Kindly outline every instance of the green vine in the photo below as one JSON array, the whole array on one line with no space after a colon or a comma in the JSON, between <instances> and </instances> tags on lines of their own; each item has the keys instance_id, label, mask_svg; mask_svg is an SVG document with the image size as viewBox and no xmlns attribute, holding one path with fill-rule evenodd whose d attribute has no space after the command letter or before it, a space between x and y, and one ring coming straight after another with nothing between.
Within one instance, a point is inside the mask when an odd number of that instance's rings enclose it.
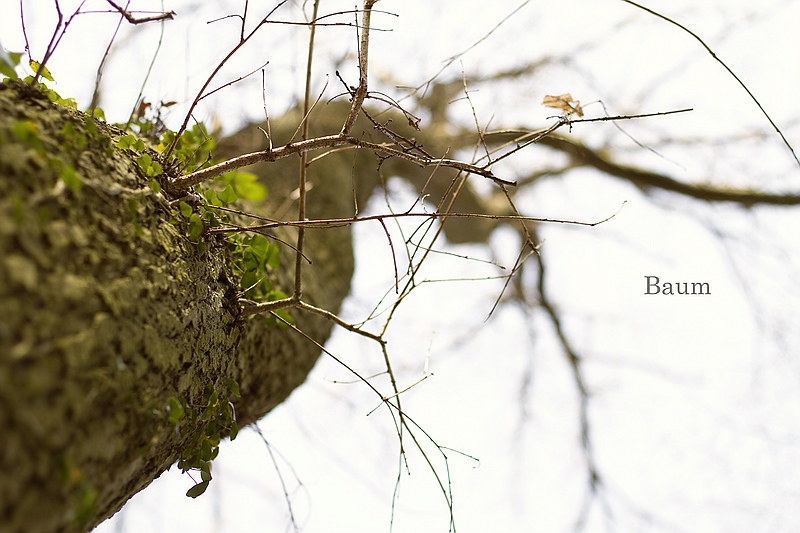
<instances>
[{"instance_id":1,"label":"green vine","mask_svg":"<svg viewBox=\"0 0 800 533\"><path fill-rule=\"evenodd\" d=\"M201 122L185 130L175 143L176 133L165 128L161 111L175 102L163 102L155 106L142 100L128 124L115 125L132 133L121 134L115 145L117 149L130 152L154 193L162 190L160 179L187 169L197 170L213 163L211 156L215 143ZM238 170L233 170L193 189L193 194L174 202L173 221L183 218L187 225L189 239L200 245L207 229L231 223L229 207L240 201L260 201L267 197L267 190L254 174ZM286 294L274 288L270 281L270 272L279 267L278 246L261 234L243 235L234 233L227 236L234 272L238 277L242 296L254 301L271 301L286 298ZM36 124L29 120L19 120L11 133L17 140L32 149L41 157L45 158L67 188L75 192L82 187L82 179L74 167L49 156L39 138ZM66 123L62 132L64 140L83 150L92 139L107 142L107 137L99 133L97 121L106 121L103 109L95 108L86 112L85 131L71 122ZM42 81L35 80L32 75L20 80L44 94L55 104L77 109L77 100L62 97ZM8 76L3 80L17 79L15 68L19 65L21 54L11 53L9 59L13 64L4 63L1 72ZM279 309L280 321L272 315L266 319L268 323L282 327L293 321L288 312ZM55 81L48 69L32 61L29 67L40 72L42 80ZM163 160L162 153L174 143L175 147L168 161ZM106 145L106 150L110 156L111 147Z\"/></svg>"},{"instance_id":2,"label":"green vine","mask_svg":"<svg viewBox=\"0 0 800 533\"><path fill-rule=\"evenodd\" d=\"M174 220L183 219L187 226L189 240L200 244L207 229L232 223L229 208L240 201L260 201L267 197L267 190L254 174L238 170L233 170L194 188L191 194L175 202ZM172 131L164 131L154 149L149 148L149 141L133 133L122 135L117 142L117 148L132 152L144 176L150 179L150 187L157 192L161 190L159 179L165 174L188 169L198 169L213 163L210 154L216 143L207 133L201 122L188 129L178 139L170 161L160 160L161 153L174 142L176 133ZM286 298L286 294L274 288L270 281L270 273L279 267L279 250L277 245L261 234L245 235L234 233L227 236L228 245L232 255L232 269L238 278L242 296L255 301L272 301ZM285 327L285 322L293 323L290 314L283 310L276 312L283 321L271 316L266 319L270 325ZM153 133L155 126L147 127L136 121L138 130ZM154 118L160 119L160 112Z\"/></svg>"},{"instance_id":3,"label":"green vine","mask_svg":"<svg viewBox=\"0 0 800 533\"><path fill-rule=\"evenodd\" d=\"M217 457L221 440L226 432L233 441L239 433L233 404L228 398L240 396L238 382L229 378L226 382L226 393L220 394L210 383L206 386L201 402L197 404L190 404L177 397L169 397L166 410L168 422L173 425L179 434L191 427L192 434L179 459L178 466L183 472L195 471L200 473L200 480L185 493L189 497L196 498L205 492L212 477L211 472L212 461Z\"/></svg>"},{"instance_id":4,"label":"green vine","mask_svg":"<svg viewBox=\"0 0 800 533\"><path fill-rule=\"evenodd\" d=\"M164 128L159 109L153 116L135 115L127 125L115 125L123 130L113 145L99 124L105 121L103 109L96 108L86 113L85 121L66 121L61 132L64 143L76 147L79 154L91 144L93 149L99 148L111 156L114 149L128 153L135 162L152 191L160 194L164 179L190 169L195 170L214 163L210 156L215 144L201 123L182 132L169 159L162 156L165 149L175 141L176 133ZM200 479L186 494L194 499L205 492L211 479L211 463L218 456L221 439L227 435L232 441L238 435L238 427L232 399L240 396L238 382L228 377L221 393L212 383L206 385L201 398L187 400L174 396L168 398L163 408L167 423L186 440L177 464L183 472L195 471L200 473ZM172 222L186 227L188 239L203 247L207 229L233 223L232 218L238 211L230 208L238 202L264 200L268 191L253 174L235 169L195 188L186 197L172 200ZM274 288L270 280L271 273L279 267L279 247L264 235L231 233L225 237L232 259L232 269L239 281L240 295L251 300L270 301L286 298L286 294ZM50 155L39 134L39 128L33 120L17 120L10 131L0 133L11 137L49 165L66 188L77 194L82 186L81 176L74 166ZM31 90L41 92L54 104L78 109L75 99L65 99L41 81L29 76L13 83L26 83ZM93 508L96 492L91 487L83 485L80 505L75 509L76 520L82 520ZM265 318L269 324L282 327L294 321L284 309L275 312L282 320L272 316ZM48 70L41 68L42 80L54 81ZM12 68L3 84L18 79ZM148 105L140 105L140 109L149 109ZM65 472L72 472L67 464Z\"/></svg>"}]
</instances>

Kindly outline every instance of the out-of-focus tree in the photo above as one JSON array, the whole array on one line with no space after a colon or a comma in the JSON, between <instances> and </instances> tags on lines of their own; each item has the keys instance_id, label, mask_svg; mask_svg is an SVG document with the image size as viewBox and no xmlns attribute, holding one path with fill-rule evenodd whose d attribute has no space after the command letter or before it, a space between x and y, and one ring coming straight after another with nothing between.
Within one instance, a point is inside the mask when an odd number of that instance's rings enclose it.
<instances>
[{"instance_id":1,"label":"out-of-focus tree","mask_svg":"<svg viewBox=\"0 0 800 533\"><path fill-rule=\"evenodd\" d=\"M5 151L28 150L6 158L4 426L15 429L7 457L27 473L4 485L11 527L29 527L34 503L49 494L61 506L46 528L93 526L177 460L200 470L199 487L206 488L211 456L234 421L251 424L302 384L334 324L371 344L376 360L357 364L329 348L328 355L364 386L394 424L402 474L405 461L421 453L435 475L444 503L440 503L455 529L456 507L447 464L438 461L453 454L437 438L435 425L418 424L414 384L430 375L408 369L392 335L406 335L395 319L431 284L426 269L436 269L438 253L454 254L471 265L476 250L489 265L465 276L490 278L484 308L472 312L490 325L509 316L527 317L528 334L561 356L574 398L564 416L574 423L585 497L570 496L579 526L600 516L619 521L620 508L640 523L679 527L661 510L627 497L612 466L619 456L608 448L629 449L602 427L609 424L603 388L626 377L626 365L650 366L666 382L680 368L647 356L642 351L662 353L653 339L635 339L655 298L668 298L666 282L680 300L675 312L718 297L719 283L705 277L704 263L726 255L765 335L790 343L796 328L779 317L797 296L797 284L766 267L747 267L781 259L787 269L797 265L790 228L800 193L791 185L800 165L790 146L797 123L791 109L767 106L761 95L774 89L750 79L734 60L720 58L729 41L792 10L785 2L722 19L715 28L697 29L703 7L670 13L668 18L619 1L603 8L604 24L589 25L576 43L556 40L554 29L591 20L599 7L573 1L573 10L527 2L500 6L491 24L441 7L418 8L367 1L361 10L318 2L295 6L280 1L264 11L248 4L180 7L192 15L186 54L208 55L205 68L193 64L184 75L192 94L179 100L167 91L159 105L138 82L121 88L117 80L126 60L119 59L157 34L171 42L183 38L163 15L170 12L107 2L102 6L130 27L134 45L113 31L107 40L120 50L91 45L100 66L87 103L136 102L127 126L153 144L138 150L121 130L94 131L86 115L36 109L47 104L19 86L7 83ZM379 294L371 294L366 313L349 323L335 315L346 296L354 264L352 227L377 226L392 264ZM215 147L199 144L193 160L169 166L169 156L180 152L166 128L198 133L189 127L198 114L215 112L227 131L234 113L260 123L225 136ZM390 40L406 23L431 40L432 50L451 37L453 54L439 68ZM507 377L520 390L520 430L526 427L534 384L542 379L532 359L521 376ZM678 227L696 220L691 227L719 249L708 257L683 257L679 241L690 238ZM110 142L126 170L81 160L81 151L107 149ZM68 122L92 142L56 156L45 156L63 141ZM31 46L31 58L51 66L77 28L52 41L44 54ZM247 201L245 170L257 174L270 191L266 202ZM53 172L35 191L17 190L35 166L45 166ZM676 223L674 244L647 217ZM132 232L123 240L104 220L122 218ZM354 259L368 266L377 260L376 241ZM709 354L724 340L694 332ZM157 237L170 217L178 229L168 242ZM163 162L164 174L153 176L142 155ZM75 323L56 320L85 299L86 312L74 311ZM637 312L627 307L633 294L650 293ZM784 302L774 303L770 282L779 279ZM38 212L39 232L19 233ZM97 15L86 13L62 21L75 26ZM80 243L113 240L115 246L96 248ZM207 49L204 35L226 36ZM113 434L131 446L107 446ZM162 272L165 282L135 272ZM444 316L451 295L438 299ZM187 262L172 272L175 255ZM78 247L64 263L54 259ZM57 471L56 484L42 473ZM70 181L72 167L83 186Z\"/></svg>"}]
</instances>

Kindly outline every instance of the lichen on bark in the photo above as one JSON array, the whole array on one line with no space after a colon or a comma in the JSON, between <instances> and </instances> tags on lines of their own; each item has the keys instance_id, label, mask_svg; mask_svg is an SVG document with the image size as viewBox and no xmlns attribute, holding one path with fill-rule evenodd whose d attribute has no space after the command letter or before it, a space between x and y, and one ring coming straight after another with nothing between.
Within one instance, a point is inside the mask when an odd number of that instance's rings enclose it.
<instances>
[{"instance_id":1,"label":"lichen on bark","mask_svg":"<svg viewBox=\"0 0 800 533\"><path fill-rule=\"evenodd\" d=\"M162 194L151 189L131 154L115 147L120 131L75 110L53 104L40 91L18 82L0 83L0 425L5 437L0 459L0 531L84 531L103 521L176 461L203 423L177 425L168 421L170 397L200 408L208 386L227 398L229 379L240 383L241 399L233 399L241 425L253 422L285 399L304 379L318 357L320 349L293 331L267 327L263 319L240 320L229 248L221 237L204 237L200 243L188 240L185 224ZM308 300L335 312L347 292L353 265L348 230L339 242L316 239L310 253L323 266L335 253L350 257L325 270L324 284L313 267L305 270ZM326 339L332 324L319 316L296 316L297 326L320 343ZM274 283L288 291L293 267L286 252L284 271L276 271Z\"/></svg>"}]
</instances>

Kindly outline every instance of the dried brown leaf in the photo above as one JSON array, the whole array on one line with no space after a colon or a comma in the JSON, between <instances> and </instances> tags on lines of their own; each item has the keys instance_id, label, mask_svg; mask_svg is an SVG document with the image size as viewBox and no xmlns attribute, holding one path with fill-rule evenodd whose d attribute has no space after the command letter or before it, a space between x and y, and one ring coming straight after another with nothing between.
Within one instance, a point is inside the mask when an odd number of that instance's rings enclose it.
<instances>
[{"instance_id":1,"label":"dried brown leaf","mask_svg":"<svg viewBox=\"0 0 800 533\"><path fill-rule=\"evenodd\" d=\"M562 110L565 114L571 114L573 113L580 117L583 117L583 112L580 101L574 99L570 93L567 93L556 96L546 95L543 100L542 105Z\"/></svg>"}]
</instances>

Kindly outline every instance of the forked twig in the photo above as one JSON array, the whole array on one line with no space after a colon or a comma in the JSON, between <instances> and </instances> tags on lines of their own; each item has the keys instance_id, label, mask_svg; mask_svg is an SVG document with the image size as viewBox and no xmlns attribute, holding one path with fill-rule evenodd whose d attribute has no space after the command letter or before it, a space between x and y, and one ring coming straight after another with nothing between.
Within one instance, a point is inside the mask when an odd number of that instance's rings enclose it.
<instances>
[{"instance_id":1,"label":"forked twig","mask_svg":"<svg viewBox=\"0 0 800 533\"><path fill-rule=\"evenodd\" d=\"M369 47L370 29L372 8L378 0L364 0L362 16L361 31L358 53L359 84L355 90L352 100L351 108L345 120L341 130L341 135L345 136L349 134L360 111L367 94L368 80L368 67Z\"/></svg>"},{"instance_id":2,"label":"forked twig","mask_svg":"<svg viewBox=\"0 0 800 533\"><path fill-rule=\"evenodd\" d=\"M231 49L215 68L206 80L198 92L187 113L181 126L177 131L174 140L165 150L163 154L164 159L168 159L174 150L183 133L186 129L190 120L194 110L201 100L211 82L227 62L259 31L262 26L266 24L269 17L290 0L282 0L262 19L250 33L240 39L240 41ZM246 20L242 15L242 26L243 28ZM243 29L241 34L244 35Z\"/></svg>"}]
</instances>

